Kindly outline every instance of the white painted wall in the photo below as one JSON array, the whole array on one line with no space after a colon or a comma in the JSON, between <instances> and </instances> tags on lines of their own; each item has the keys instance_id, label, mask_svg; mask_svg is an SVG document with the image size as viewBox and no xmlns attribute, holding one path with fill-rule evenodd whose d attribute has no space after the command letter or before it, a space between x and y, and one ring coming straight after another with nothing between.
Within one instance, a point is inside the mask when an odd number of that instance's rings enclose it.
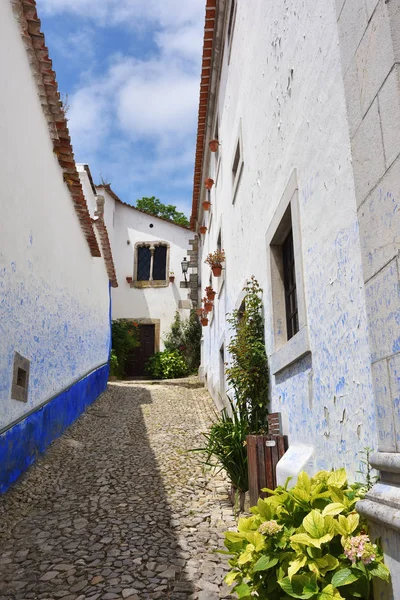
<instances>
[{"instance_id":1,"label":"white painted wall","mask_svg":"<svg viewBox=\"0 0 400 600\"><path fill-rule=\"evenodd\" d=\"M188 300L190 289L180 288L180 282L183 278L181 267L181 263L189 248L189 240L195 236L193 232L181 227L144 213L124 204L117 202L103 188L98 191L105 197L105 214L111 215L114 210L114 227L112 235L112 249L119 287L112 290L112 318L138 318L160 319L160 348L163 349L163 338L170 329L177 309L183 318L187 318L189 314L189 309L179 309L179 300ZM168 287L139 289L132 287L126 282L126 277L133 277L134 267L134 251L136 242L153 242L164 241L170 244L170 263L169 270L175 273L175 283L170 283ZM111 228L111 216L106 227Z\"/></svg>"},{"instance_id":2,"label":"white painted wall","mask_svg":"<svg viewBox=\"0 0 400 600\"><path fill-rule=\"evenodd\" d=\"M1 182L0 211L0 429L56 394L90 371L107 362L109 342L108 309L109 305L108 278L102 258L92 258L55 155L17 22L13 16L9 2L0 2L0 71L5 82L0 95L0 178ZM31 360L29 396L27 404L10 399L14 350Z\"/></svg>"},{"instance_id":3,"label":"white painted wall","mask_svg":"<svg viewBox=\"0 0 400 600\"><path fill-rule=\"evenodd\" d=\"M298 175L305 296L311 354L271 378L271 411L281 411L290 444L307 442L314 447L314 469L345 466L353 477L359 466L359 452L365 445L376 446L376 433L359 237L350 148L334 3L317 3L313 0L282 2L278 0L254 0L250 3L239 2L231 52L225 47L218 99L221 164L217 175L214 154L205 177L211 176L218 182L211 192L212 212L203 218L210 226L200 250L202 289L208 284L210 269L204 263L205 254L216 249L218 232L222 227L222 242L227 258L224 284L215 305L215 314L211 325L204 329L203 364L208 386L216 402L221 387L219 348L229 337L225 314L237 306L245 280L254 274L264 291L266 346L270 355L273 347L271 291L265 234L294 168ZM232 205L232 165L240 123L243 137L244 167L235 203ZM213 285L218 291L220 284L214 277Z\"/></svg>"}]
</instances>

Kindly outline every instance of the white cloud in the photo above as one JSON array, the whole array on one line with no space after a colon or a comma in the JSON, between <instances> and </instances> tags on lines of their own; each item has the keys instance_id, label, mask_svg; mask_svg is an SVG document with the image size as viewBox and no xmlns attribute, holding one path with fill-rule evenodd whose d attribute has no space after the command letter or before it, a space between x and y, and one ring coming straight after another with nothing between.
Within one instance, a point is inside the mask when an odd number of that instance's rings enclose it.
<instances>
[{"instance_id":1,"label":"white cloud","mask_svg":"<svg viewBox=\"0 0 400 600\"><path fill-rule=\"evenodd\" d=\"M103 26L107 24L118 25L123 24L127 27L135 28L145 21L152 23L158 23L163 27L180 27L190 22L197 23L204 20L205 6L205 0L189 0L185 2L180 0L51 0L38 0L40 11L47 15L66 14L73 14L90 19L98 24Z\"/></svg>"},{"instance_id":2,"label":"white cloud","mask_svg":"<svg viewBox=\"0 0 400 600\"><path fill-rule=\"evenodd\" d=\"M84 63L77 89L69 98L70 109L68 113L69 125L77 160L90 163L95 180L101 175L126 190L138 190L137 195L127 201L140 197L140 191L152 195L154 189L165 187L166 181L169 191L163 201L177 203L187 211L189 199L184 197L192 184L200 77L200 68L205 6L205 0L87 0L38 0L39 13L50 15L68 14L76 17L80 25L72 37L63 40L61 52L66 55L81 46L84 55L89 57ZM109 24L124 29L139 29L152 37L154 51L145 58L124 54L125 48L117 55L109 56L99 77L99 68L92 70L90 66L97 58L91 52L91 42L94 36L101 35L107 44L107 36L99 28ZM81 24L81 18L88 19Z\"/></svg>"}]
</instances>

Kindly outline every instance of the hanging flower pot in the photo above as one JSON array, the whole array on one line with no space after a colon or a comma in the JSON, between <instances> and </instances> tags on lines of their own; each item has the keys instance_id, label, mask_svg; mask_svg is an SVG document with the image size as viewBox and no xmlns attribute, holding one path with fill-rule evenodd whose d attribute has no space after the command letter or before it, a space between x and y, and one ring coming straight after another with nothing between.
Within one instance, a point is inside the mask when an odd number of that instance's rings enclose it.
<instances>
[{"instance_id":1,"label":"hanging flower pot","mask_svg":"<svg viewBox=\"0 0 400 600\"><path fill-rule=\"evenodd\" d=\"M210 253L207 257L205 261L206 264L210 265L210 266L215 277L219 277L222 272L222 263L225 262L225 253L223 249L218 249L214 252Z\"/></svg>"},{"instance_id":2,"label":"hanging flower pot","mask_svg":"<svg viewBox=\"0 0 400 600\"><path fill-rule=\"evenodd\" d=\"M128 284L132 283L133 279L131 276L127 276L126 279L127 283L130 283Z\"/></svg>"},{"instance_id":3,"label":"hanging flower pot","mask_svg":"<svg viewBox=\"0 0 400 600\"><path fill-rule=\"evenodd\" d=\"M209 141L209 147L211 152L217 152L219 147L219 141L216 139L214 139Z\"/></svg>"},{"instance_id":4,"label":"hanging flower pot","mask_svg":"<svg viewBox=\"0 0 400 600\"><path fill-rule=\"evenodd\" d=\"M207 228L204 224L203 226L200 226L199 229L200 234L205 234L207 230Z\"/></svg>"},{"instance_id":5,"label":"hanging flower pot","mask_svg":"<svg viewBox=\"0 0 400 600\"><path fill-rule=\"evenodd\" d=\"M202 313L203 313L203 309L201 308L197 308L196 310L196 314L201 317Z\"/></svg>"},{"instance_id":6,"label":"hanging flower pot","mask_svg":"<svg viewBox=\"0 0 400 600\"><path fill-rule=\"evenodd\" d=\"M212 204L208 201L203 201L202 204L204 210L207 211L210 209L211 205Z\"/></svg>"},{"instance_id":7,"label":"hanging flower pot","mask_svg":"<svg viewBox=\"0 0 400 600\"><path fill-rule=\"evenodd\" d=\"M216 277L220 277L222 273L222 265L220 264L215 264L211 266L212 271L214 276Z\"/></svg>"},{"instance_id":8,"label":"hanging flower pot","mask_svg":"<svg viewBox=\"0 0 400 600\"><path fill-rule=\"evenodd\" d=\"M201 325L204 326L208 326L208 318L204 317L202 317L201 320Z\"/></svg>"},{"instance_id":9,"label":"hanging flower pot","mask_svg":"<svg viewBox=\"0 0 400 600\"><path fill-rule=\"evenodd\" d=\"M210 301L206 301L204 304L204 308L206 312L211 312L213 308L213 303Z\"/></svg>"},{"instance_id":10,"label":"hanging flower pot","mask_svg":"<svg viewBox=\"0 0 400 600\"><path fill-rule=\"evenodd\" d=\"M211 189L214 184L214 180L211 178L206 178L204 182L206 189L211 190Z\"/></svg>"},{"instance_id":11,"label":"hanging flower pot","mask_svg":"<svg viewBox=\"0 0 400 600\"><path fill-rule=\"evenodd\" d=\"M174 283L175 277L174 273L171 271L169 274L169 281L172 283Z\"/></svg>"},{"instance_id":12,"label":"hanging flower pot","mask_svg":"<svg viewBox=\"0 0 400 600\"><path fill-rule=\"evenodd\" d=\"M210 301L214 301L216 294L216 292L211 288L213 287L209 286L206 289L206 293L207 297Z\"/></svg>"}]
</instances>

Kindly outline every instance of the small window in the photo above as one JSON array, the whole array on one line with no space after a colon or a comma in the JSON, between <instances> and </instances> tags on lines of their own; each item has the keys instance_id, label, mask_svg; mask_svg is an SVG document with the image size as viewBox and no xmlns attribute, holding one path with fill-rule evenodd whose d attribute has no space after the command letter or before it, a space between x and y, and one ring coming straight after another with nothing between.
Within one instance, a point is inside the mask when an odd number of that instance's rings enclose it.
<instances>
[{"instance_id":1,"label":"small window","mask_svg":"<svg viewBox=\"0 0 400 600\"><path fill-rule=\"evenodd\" d=\"M240 163L240 145L239 140L238 140L234 159L232 167L233 180L235 180L236 176L237 176L238 170Z\"/></svg>"},{"instance_id":2,"label":"small window","mask_svg":"<svg viewBox=\"0 0 400 600\"><path fill-rule=\"evenodd\" d=\"M294 336L299 331L298 308L297 299L296 280L295 263L293 241L293 233L291 228L287 236L282 245L282 257L283 273L285 296L287 335L288 340Z\"/></svg>"},{"instance_id":3,"label":"small window","mask_svg":"<svg viewBox=\"0 0 400 600\"><path fill-rule=\"evenodd\" d=\"M166 246L157 246L154 251L153 272L153 280L157 281L166 279L166 260L167 250Z\"/></svg>"},{"instance_id":4,"label":"small window","mask_svg":"<svg viewBox=\"0 0 400 600\"><path fill-rule=\"evenodd\" d=\"M227 34L227 40L229 53L230 55L230 50L231 48L233 35L234 31L236 15L236 7L237 3L236 0L231 0L228 23ZM228 61L229 63L229 59L228 57Z\"/></svg>"},{"instance_id":5,"label":"small window","mask_svg":"<svg viewBox=\"0 0 400 600\"><path fill-rule=\"evenodd\" d=\"M137 262L138 260L137 269L137 281L148 281L150 278L151 256L151 252L149 247L139 247L138 249Z\"/></svg>"},{"instance_id":6,"label":"small window","mask_svg":"<svg viewBox=\"0 0 400 600\"><path fill-rule=\"evenodd\" d=\"M243 169L244 162L243 159L243 149L241 129L241 123L239 127L239 132L233 158L232 167L232 203L235 202L238 189Z\"/></svg>"},{"instance_id":7,"label":"small window","mask_svg":"<svg viewBox=\"0 0 400 600\"><path fill-rule=\"evenodd\" d=\"M29 375L30 369L30 361L22 356L17 352L15 352L14 357L13 372L13 376L11 394L11 398L18 401L27 402L28 398Z\"/></svg>"},{"instance_id":8,"label":"small window","mask_svg":"<svg viewBox=\"0 0 400 600\"><path fill-rule=\"evenodd\" d=\"M133 285L137 287L160 287L168 285L167 277L169 258L169 245L165 243L150 243L136 243L135 250L135 255L134 278Z\"/></svg>"}]
</instances>

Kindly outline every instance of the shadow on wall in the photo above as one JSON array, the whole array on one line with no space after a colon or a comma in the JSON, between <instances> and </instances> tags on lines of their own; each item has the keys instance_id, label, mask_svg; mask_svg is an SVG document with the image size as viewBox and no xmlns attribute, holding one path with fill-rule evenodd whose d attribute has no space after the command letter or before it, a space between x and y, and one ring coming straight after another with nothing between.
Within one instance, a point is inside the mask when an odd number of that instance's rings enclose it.
<instances>
[{"instance_id":1,"label":"shadow on wall","mask_svg":"<svg viewBox=\"0 0 400 600\"><path fill-rule=\"evenodd\" d=\"M178 565L184 563L181 549L171 520L172 516L160 471L148 438L142 411L152 402L148 389L122 384L112 384L107 391L48 451L43 459L0 499L0 546L7 559L2 567L1 597L36 597L35 593L51 598L62 589L79 589L79 595L86 595L95 591L120 597L124 589L137 588L141 598L179 597L183 589L188 596L195 588ZM163 579L168 581L161 590L155 591ZM51 571L52 577L42 575Z\"/></svg>"}]
</instances>

